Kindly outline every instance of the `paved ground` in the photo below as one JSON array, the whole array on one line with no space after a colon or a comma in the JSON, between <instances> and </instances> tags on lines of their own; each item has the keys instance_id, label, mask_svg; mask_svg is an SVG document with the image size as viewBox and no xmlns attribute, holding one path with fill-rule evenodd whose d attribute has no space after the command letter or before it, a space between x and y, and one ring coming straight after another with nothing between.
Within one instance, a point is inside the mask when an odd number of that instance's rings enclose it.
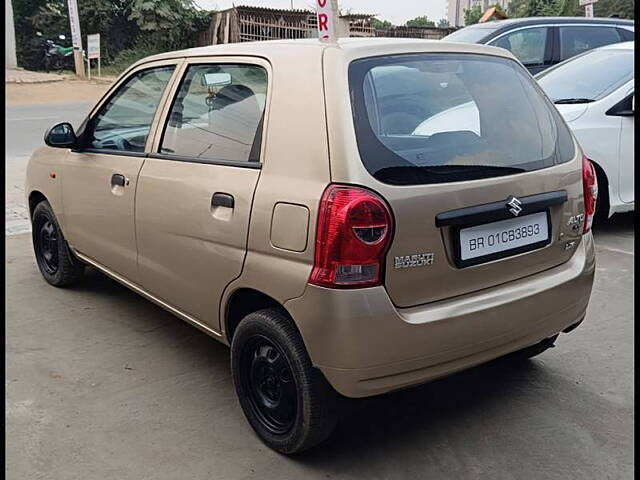
<instances>
[{"instance_id":1,"label":"paved ground","mask_svg":"<svg viewBox=\"0 0 640 480\"><path fill-rule=\"evenodd\" d=\"M80 121L90 104L76 102L45 106L10 106L7 110L7 199L10 208L6 252L6 332L7 336L6 469L8 479L104 480L151 479L352 479L430 478L435 479L631 479L633 475L633 215L618 216L596 232L598 259L596 282L586 321L571 334L561 335L556 348L518 367L498 361L415 389L370 399L347 402L336 434L322 447L294 458L283 457L262 446L244 419L231 386L227 348L93 270L84 285L63 291L46 285L37 271L26 226L22 187L25 163L31 150L41 144L44 128L60 120Z\"/></svg>"},{"instance_id":2,"label":"paved ground","mask_svg":"<svg viewBox=\"0 0 640 480\"><path fill-rule=\"evenodd\" d=\"M40 104L44 107L45 105L58 104L66 102L85 101L89 101L93 103L106 92L110 84L114 81L115 77L104 77L100 80L96 79L88 80L80 80L73 78L67 78L62 81L42 83L5 83L5 98L7 105Z\"/></svg>"},{"instance_id":3,"label":"paved ground","mask_svg":"<svg viewBox=\"0 0 640 480\"><path fill-rule=\"evenodd\" d=\"M247 478L370 479L414 478L455 479L631 479L633 475L633 330L632 301L633 220L628 214L618 218L597 234L598 265L596 285L585 323L571 334L560 336L557 347L518 368L499 361L424 386L376 398L348 402L336 433L326 445L292 459L273 453L259 442L242 416L230 379L227 348L97 272L91 272L85 285L69 290L54 289L41 279L32 256L29 234L7 237L7 439L7 474L9 479L243 479Z\"/></svg>"},{"instance_id":4,"label":"paved ground","mask_svg":"<svg viewBox=\"0 0 640 480\"><path fill-rule=\"evenodd\" d=\"M5 234L10 235L30 231L30 226L24 193L24 181L27 162L33 150L44 145L43 139L45 131L54 124L63 121L69 121L77 128L94 103L90 101L75 101L55 104L31 104L7 105L5 112L5 129L7 141L5 152L5 181L6 191Z\"/></svg>"}]
</instances>

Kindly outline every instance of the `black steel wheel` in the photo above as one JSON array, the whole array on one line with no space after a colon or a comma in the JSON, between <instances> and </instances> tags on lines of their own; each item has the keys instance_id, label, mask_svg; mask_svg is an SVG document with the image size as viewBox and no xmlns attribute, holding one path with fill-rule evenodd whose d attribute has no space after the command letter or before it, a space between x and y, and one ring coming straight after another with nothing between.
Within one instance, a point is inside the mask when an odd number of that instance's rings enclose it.
<instances>
[{"instance_id":1,"label":"black steel wheel","mask_svg":"<svg viewBox=\"0 0 640 480\"><path fill-rule=\"evenodd\" d=\"M32 237L36 261L42 275L47 282L55 286L66 286L77 282L82 278L84 271L84 265L70 251L50 205L45 201L41 201L34 209L32 215Z\"/></svg>"},{"instance_id":2,"label":"black steel wheel","mask_svg":"<svg viewBox=\"0 0 640 480\"><path fill-rule=\"evenodd\" d=\"M297 411L297 391L294 378L289 364L284 353L268 338L263 335L257 334L247 340L240 354L240 374L245 390L249 393L248 399L254 414L258 417L263 425L274 435L281 435L287 433L293 426Z\"/></svg>"},{"instance_id":3,"label":"black steel wheel","mask_svg":"<svg viewBox=\"0 0 640 480\"><path fill-rule=\"evenodd\" d=\"M54 275L58 272L59 262L58 251L59 249L57 232L52 220L44 216L39 216L34 226L34 244L36 251L36 256L39 266L43 270L49 275Z\"/></svg>"},{"instance_id":4,"label":"black steel wheel","mask_svg":"<svg viewBox=\"0 0 640 480\"><path fill-rule=\"evenodd\" d=\"M249 314L241 321L235 331L231 344L231 367L233 381L240 404L248 421L261 440L269 447L281 453L292 454L311 448L326 439L334 429L337 417L336 406L337 395L319 370L313 367L299 333L290 317L281 309L264 309Z\"/></svg>"}]
</instances>

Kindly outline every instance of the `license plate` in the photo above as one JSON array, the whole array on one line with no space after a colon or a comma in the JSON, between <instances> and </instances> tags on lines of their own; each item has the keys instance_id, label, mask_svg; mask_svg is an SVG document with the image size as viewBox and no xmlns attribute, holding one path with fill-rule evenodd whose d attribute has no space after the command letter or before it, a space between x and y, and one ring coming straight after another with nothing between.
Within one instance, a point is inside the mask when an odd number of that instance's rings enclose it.
<instances>
[{"instance_id":1,"label":"license plate","mask_svg":"<svg viewBox=\"0 0 640 480\"><path fill-rule=\"evenodd\" d=\"M459 234L459 266L467 266L501 258L539 248L550 242L548 212L541 212L523 216L460 229Z\"/></svg>"}]
</instances>

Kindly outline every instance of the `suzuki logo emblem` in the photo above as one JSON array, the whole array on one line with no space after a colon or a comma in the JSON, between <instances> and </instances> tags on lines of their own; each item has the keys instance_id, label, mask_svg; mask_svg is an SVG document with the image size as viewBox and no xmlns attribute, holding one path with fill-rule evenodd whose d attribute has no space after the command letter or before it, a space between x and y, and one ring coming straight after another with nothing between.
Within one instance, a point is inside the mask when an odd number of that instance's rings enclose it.
<instances>
[{"instance_id":1,"label":"suzuki logo emblem","mask_svg":"<svg viewBox=\"0 0 640 480\"><path fill-rule=\"evenodd\" d=\"M522 211L521 202L520 200L513 196L512 196L508 199L507 204L507 206L512 207L508 210L515 216L518 216L521 212Z\"/></svg>"}]
</instances>

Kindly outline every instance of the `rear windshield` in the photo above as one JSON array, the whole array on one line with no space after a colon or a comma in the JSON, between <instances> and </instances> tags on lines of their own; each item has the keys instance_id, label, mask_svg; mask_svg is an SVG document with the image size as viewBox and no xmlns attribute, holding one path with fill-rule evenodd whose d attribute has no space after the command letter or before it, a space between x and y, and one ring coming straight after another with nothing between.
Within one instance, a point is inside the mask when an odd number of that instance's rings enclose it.
<instances>
[{"instance_id":1,"label":"rear windshield","mask_svg":"<svg viewBox=\"0 0 640 480\"><path fill-rule=\"evenodd\" d=\"M499 25L492 25L494 26L478 27L468 27L462 28L444 37L442 40L446 41L468 43L477 43L481 41L486 37L497 29Z\"/></svg>"},{"instance_id":2,"label":"rear windshield","mask_svg":"<svg viewBox=\"0 0 640 480\"><path fill-rule=\"evenodd\" d=\"M493 177L540 169L570 160L574 155L574 144L570 133L557 111L543 94L527 72L515 61L505 58L473 54L405 54L396 56L374 57L353 61L349 67L350 92L359 153L368 171L381 182L401 185L439 183Z\"/></svg>"}]
</instances>

